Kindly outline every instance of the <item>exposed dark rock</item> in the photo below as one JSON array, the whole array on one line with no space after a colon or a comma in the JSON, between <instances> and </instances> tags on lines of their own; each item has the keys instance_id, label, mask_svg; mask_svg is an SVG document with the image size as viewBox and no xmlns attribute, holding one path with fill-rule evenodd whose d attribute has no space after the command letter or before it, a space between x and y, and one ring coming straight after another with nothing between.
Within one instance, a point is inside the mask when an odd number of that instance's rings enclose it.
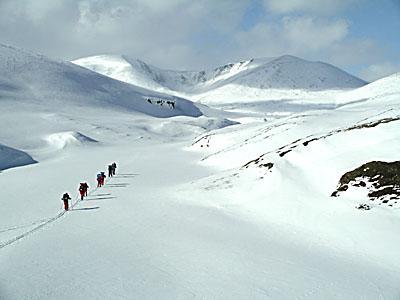
<instances>
[{"instance_id":1,"label":"exposed dark rock","mask_svg":"<svg viewBox=\"0 0 400 300\"><path fill-rule=\"evenodd\" d=\"M286 155L288 153L292 151L293 150L288 150L284 151L280 153L279 154L280 157L282 157Z\"/></svg>"},{"instance_id":2,"label":"exposed dark rock","mask_svg":"<svg viewBox=\"0 0 400 300\"><path fill-rule=\"evenodd\" d=\"M338 188L333 192L331 196L336 197L342 192L346 191L350 185L357 187L368 188L368 196L371 201L377 200L384 204L388 203L391 201L400 199L400 161L389 162L373 161L365 164L353 170L346 173L340 178Z\"/></svg>"},{"instance_id":3,"label":"exposed dark rock","mask_svg":"<svg viewBox=\"0 0 400 300\"><path fill-rule=\"evenodd\" d=\"M309 143L314 141L318 140L318 138L315 138L308 140L304 142L303 143L304 146L308 146Z\"/></svg>"},{"instance_id":4,"label":"exposed dark rock","mask_svg":"<svg viewBox=\"0 0 400 300\"><path fill-rule=\"evenodd\" d=\"M360 182L354 184L354 186L359 187L366 187L366 183L364 181L360 181Z\"/></svg>"},{"instance_id":5,"label":"exposed dark rock","mask_svg":"<svg viewBox=\"0 0 400 300\"><path fill-rule=\"evenodd\" d=\"M272 163L267 163L265 164L260 164L259 167L263 167L269 169L271 169L272 168L274 164Z\"/></svg>"},{"instance_id":6,"label":"exposed dark rock","mask_svg":"<svg viewBox=\"0 0 400 300\"><path fill-rule=\"evenodd\" d=\"M393 118L384 118L379 120L361 124L357 125L355 125L346 129L346 131L348 131L356 129L371 128L375 127L381 124L389 123L391 122L400 120L400 117L395 117Z\"/></svg>"},{"instance_id":7,"label":"exposed dark rock","mask_svg":"<svg viewBox=\"0 0 400 300\"><path fill-rule=\"evenodd\" d=\"M269 171L274 165L274 164L270 162L266 162L266 164L263 160L263 156L261 156L257 158L248 162L244 165L243 164L242 169L245 168L247 169L248 168L252 165L258 166L260 168L267 168Z\"/></svg>"},{"instance_id":8,"label":"exposed dark rock","mask_svg":"<svg viewBox=\"0 0 400 300\"><path fill-rule=\"evenodd\" d=\"M357 209L364 210L370 210L371 208L372 207L367 204L360 204L357 208L356 206Z\"/></svg>"}]
</instances>

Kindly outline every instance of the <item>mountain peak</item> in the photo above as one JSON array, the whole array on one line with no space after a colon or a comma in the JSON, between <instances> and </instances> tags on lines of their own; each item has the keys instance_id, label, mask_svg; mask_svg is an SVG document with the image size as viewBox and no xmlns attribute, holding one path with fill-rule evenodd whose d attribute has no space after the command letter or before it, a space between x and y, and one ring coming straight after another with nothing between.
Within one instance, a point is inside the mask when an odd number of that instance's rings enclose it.
<instances>
[{"instance_id":1,"label":"mountain peak","mask_svg":"<svg viewBox=\"0 0 400 300\"><path fill-rule=\"evenodd\" d=\"M210 92L215 89L233 84L252 89L266 90L270 89L287 90L297 89L314 91L319 90L346 89L357 88L367 83L329 64L318 62L308 61L292 55L284 55L274 58L254 58L224 65L207 71L181 71L165 70L154 67L138 59L133 59L125 55L112 56L102 55L100 56L90 57L74 61L75 63L107 76L139 86L150 89L172 93L195 94Z\"/></svg>"}]
</instances>

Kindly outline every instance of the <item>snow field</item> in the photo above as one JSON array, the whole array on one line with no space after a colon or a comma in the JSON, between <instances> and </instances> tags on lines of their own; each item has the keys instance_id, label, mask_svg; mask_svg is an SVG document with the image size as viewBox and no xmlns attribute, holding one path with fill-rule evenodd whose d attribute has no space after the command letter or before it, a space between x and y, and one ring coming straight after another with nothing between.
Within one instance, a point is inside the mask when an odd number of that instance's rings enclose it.
<instances>
[{"instance_id":1,"label":"snow field","mask_svg":"<svg viewBox=\"0 0 400 300\"><path fill-rule=\"evenodd\" d=\"M372 204L370 211L357 210L356 205L369 201L362 189L335 198L331 197L341 175L370 160L399 161L400 146L399 95L395 75L352 91L344 89L364 84L320 62L310 75L320 79L327 69L340 90L326 90L328 78L319 87L307 79L295 83L312 89L294 89L284 72L315 64L289 57L272 60L248 61L225 66L208 73L186 72L190 90L211 93L201 101L215 105L211 107L113 80L68 63L57 62L13 48L0 46L0 117L6 125L0 129L0 143L7 146L7 156L0 152L0 167L24 151L39 163L5 169L0 174L0 299L177 299L199 298L226 299L398 299L400 292L400 271L399 246L396 242L400 226L398 208ZM168 88L183 88L176 71L163 71L119 56L103 65L104 57L92 63L107 75L128 76L132 66L140 66L140 76L132 79L150 85L151 79L161 86L157 72L164 72ZM90 195L67 213L63 213L61 195L67 191L75 201L81 181L89 182ZM117 175L102 188L96 189L95 175L113 161L118 162ZM253 77L269 69L272 84L280 88L275 91L260 87ZM176 101L176 110L167 105L163 101ZM238 86L228 94L220 92L233 86Z\"/></svg>"}]
</instances>

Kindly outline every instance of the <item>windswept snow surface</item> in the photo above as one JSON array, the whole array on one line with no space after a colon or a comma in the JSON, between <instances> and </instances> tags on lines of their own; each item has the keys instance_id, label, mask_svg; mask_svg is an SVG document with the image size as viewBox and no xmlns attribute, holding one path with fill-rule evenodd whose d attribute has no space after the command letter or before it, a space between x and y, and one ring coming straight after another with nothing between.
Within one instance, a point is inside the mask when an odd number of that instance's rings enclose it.
<instances>
[{"instance_id":1,"label":"windswept snow surface","mask_svg":"<svg viewBox=\"0 0 400 300\"><path fill-rule=\"evenodd\" d=\"M209 104L216 104L260 100L295 99L302 99L308 97L316 98L321 96L320 91L334 91L346 89L352 89L363 86L365 82L331 65L320 62L311 62L293 56L287 55L273 59L267 58L253 59L225 65L212 70L194 72L163 70L147 64L142 61L129 58L125 56L108 55L92 56L72 61L76 64L110 77L143 87L180 95Z\"/></svg>"},{"instance_id":2,"label":"windswept snow surface","mask_svg":"<svg viewBox=\"0 0 400 300\"><path fill-rule=\"evenodd\" d=\"M39 55L29 53L22 50L0 44L0 101L18 100L47 107L52 105L61 107L70 106L80 109L86 106L98 106L110 108L117 108L159 117L167 117L181 115L200 116L201 112L193 103L187 100L139 88L110 78L66 62L58 62ZM174 102L174 108L162 104L167 101ZM152 99L152 104L147 100Z\"/></svg>"},{"instance_id":3,"label":"windswept snow surface","mask_svg":"<svg viewBox=\"0 0 400 300\"><path fill-rule=\"evenodd\" d=\"M377 82L353 91L340 91L329 99L332 106L315 106L309 98L300 98L297 103L282 101L279 106L263 104L265 110L249 110L249 103L236 102L233 114L198 105L205 115L198 117L185 115L157 118L150 113L138 113L135 106L113 105L120 99L91 90L108 78L86 71L92 83L86 87L88 96L69 99L63 91L57 103L41 90L43 86L54 91L68 86L69 95L80 95L84 84L69 85L71 78L58 77L56 90L44 76L23 81L14 73L12 65L0 81L0 117L6 125L0 129L0 143L31 155L38 163L5 170L0 173L0 299L7 299L259 299L398 299L400 295L400 244L396 242L400 231L399 205L371 203L362 189L355 189L337 198L330 197L344 173L372 160L389 161L400 160L400 95L395 84L385 93L372 93L362 91L386 89ZM113 161L117 162L117 175L100 188L95 188L95 175ZM82 180L90 184L89 197L78 202L77 188ZM61 197L64 192L70 192L74 208L63 214ZM26 66L41 74L48 68L35 58ZM143 90L117 81L109 81L116 89ZM367 211L355 209L360 203L369 203L373 209ZM78 73L83 69L74 66Z\"/></svg>"},{"instance_id":4,"label":"windswept snow surface","mask_svg":"<svg viewBox=\"0 0 400 300\"><path fill-rule=\"evenodd\" d=\"M46 140L50 145L56 147L54 148L62 149L66 147L75 145L75 146L88 144L89 143L96 143L97 141L78 132L74 132L68 131L67 132L53 133L46 137Z\"/></svg>"},{"instance_id":5,"label":"windswept snow surface","mask_svg":"<svg viewBox=\"0 0 400 300\"><path fill-rule=\"evenodd\" d=\"M258 67L271 59L261 59L244 61L225 65L209 71L181 71L165 70L155 67L137 59L132 59L123 55L99 55L95 56L82 58L72 61L75 64L115 79L146 88L172 92L182 92L180 93L202 91L211 89L216 83L223 85L226 81L236 76Z\"/></svg>"}]
</instances>

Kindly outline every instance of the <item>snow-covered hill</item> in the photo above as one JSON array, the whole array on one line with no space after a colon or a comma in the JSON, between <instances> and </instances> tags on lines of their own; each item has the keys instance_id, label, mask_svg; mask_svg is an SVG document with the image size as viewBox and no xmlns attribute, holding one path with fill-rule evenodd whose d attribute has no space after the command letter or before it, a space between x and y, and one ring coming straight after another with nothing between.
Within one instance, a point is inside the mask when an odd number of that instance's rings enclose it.
<instances>
[{"instance_id":1,"label":"snow-covered hill","mask_svg":"<svg viewBox=\"0 0 400 300\"><path fill-rule=\"evenodd\" d=\"M351 100L369 99L374 98L380 97L382 100L383 96L398 95L400 92L400 73L396 73L389 76L380 79L364 86L360 88L338 95L338 101L342 100L345 102Z\"/></svg>"},{"instance_id":2,"label":"snow-covered hill","mask_svg":"<svg viewBox=\"0 0 400 300\"><path fill-rule=\"evenodd\" d=\"M102 55L84 58L73 61L74 63L113 78L150 89L183 95L209 103L242 101L246 99L259 99L263 100L270 99L271 95L284 94L286 98L297 97L292 90L311 92L330 90L355 89L367 83L331 65L320 62L311 62L292 56L287 55L273 59L254 59L225 65L212 70L195 72L163 70L147 64L142 61L128 58L125 56Z\"/></svg>"},{"instance_id":3,"label":"snow-covered hill","mask_svg":"<svg viewBox=\"0 0 400 300\"><path fill-rule=\"evenodd\" d=\"M230 83L232 84L241 85L263 89L281 89L320 90L333 90L352 89L366 84L367 83L329 64L320 62L311 62L289 55L285 55L264 64L256 68L250 72L239 77L234 78Z\"/></svg>"},{"instance_id":4,"label":"snow-covered hill","mask_svg":"<svg viewBox=\"0 0 400 300\"><path fill-rule=\"evenodd\" d=\"M67 144L75 144L84 136L79 134L80 128L73 125L65 126L63 122L72 120L71 111L76 116L80 114L92 114L95 119L95 112L103 111L102 115L106 117L117 112L127 112L132 116L172 117L179 116L200 117L202 113L199 108L190 101L177 97L148 90L119 81L75 65L69 62L56 61L49 58L9 46L0 45L0 118L2 122L2 128L0 132L0 144L8 145L0 153L0 169L3 169L35 162L29 155L33 155L42 159L44 154L63 147ZM99 127L105 121L98 119ZM76 132L69 135L64 134L72 130ZM46 150L37 152L40 148Z\"/></svg>"},{"instance_id":5,"label":"snow-covered hill","mask_svg":"<svg viewBox=\"0 0 400 300\"><path fill-rule=\"evenodd\" d=\"M110 77L139 86L146 88L172 92L189 93L194 93L211 89L216 84L224 84L225 81L241 73L256 68L271 59L263 59L244 61L237 63L228 64L209 71L181 71L165 70L155 67L137 59L132 59L126 56L110 55L98 55L79 59L72 61L73 63Z\"/></svg>"},{"instance_id":6,"label":"snow-covered hill","mask_svg":"<svg viewBox=\"0 0 400 300\"><path fill-rule=\"evenodd\" d=\"M175 109L170 97L117 81L67 63L55 62L36 55L1 48L0 103L0 169L6 169L0 173L0 299L191 299L397 299L400 294L400 244L396 243L400 230L400 184L398 175L400 146L400 94L397 74L352 91L315 91L312 99L307 91L291 89L288 79L272 71L270 79L287 87L275 91L298 97L296 101L279 100L268 105L261 100L271 89L260 89L256 78L260 67L277 65L282 72L292 64L309 71L308 64L289 57L282 57L283 62L253 62L221 69L213 84L211 77L191 77L191 83L204 80L214 86L241 79L255 86L235 90L236 113L215 110L196 104L205 115L198 117L182 115L156 119L148 108L159 104L159 111ZM116 176L107 180L105 186L96 188L96 175L115 160L118 166ZM249 90L259 91L258 106L249 113L250 103L236 101L250 96ZM60 198L66 191L72 196L72 210L63 213ZM89 182L89 195L79 202L77 191L79 182ZM316 77L310 73L309 83L296 76L296 82L309 86ZM135 104L138 99L144 100L146 110L141 112ZM132 101L117 102L124 96L136 95ZM143 71L141 78L147 83L152 77ZM225 84L217 90L237 84Z\"/></svg>"},{"instance_id":7,"label":"snow-covered hill","mask_svg":"<svg viewBox=\"0 0 400 300\"><path fill-rule=\"evenodd\" d=\"M190 101L137 87L121 82L77 66L68 62L60 62L49 59L43 56L29 53L22 50L0 44L0 99L11 99L37 104L65 106L99 106L117 109L127 109L133 112L138 112L157 117L167 117L180 115L201 116L200 110ZM167 102L174 103L173 107L163 103Z\"/></svg>"}]
</instances>

